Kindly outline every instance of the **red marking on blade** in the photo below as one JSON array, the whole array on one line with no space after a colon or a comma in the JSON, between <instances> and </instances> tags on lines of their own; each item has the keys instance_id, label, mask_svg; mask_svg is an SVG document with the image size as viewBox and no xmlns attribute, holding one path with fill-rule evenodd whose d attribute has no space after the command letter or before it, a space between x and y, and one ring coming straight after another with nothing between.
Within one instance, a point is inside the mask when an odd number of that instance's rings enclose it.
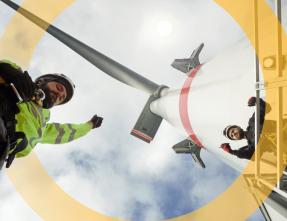
<instances>
[{"instance_id":1,"label":"red marking on blade","mask_svg":"<svg viewBox=\"0 0 287 221\"><path fill-rule=\"evenodd\" d=\"M199 66L192 70L185 82L181 90L179 104L179 109L181 121L185 130L190 138L195 142L198 146L203 147L202 143L200 141L197 137L192 128L190 118L188 112L188 97L191 86L191 84L195 76L198 72L202 66L203 65L199 65Z\"/></svg>"}]
</instances>

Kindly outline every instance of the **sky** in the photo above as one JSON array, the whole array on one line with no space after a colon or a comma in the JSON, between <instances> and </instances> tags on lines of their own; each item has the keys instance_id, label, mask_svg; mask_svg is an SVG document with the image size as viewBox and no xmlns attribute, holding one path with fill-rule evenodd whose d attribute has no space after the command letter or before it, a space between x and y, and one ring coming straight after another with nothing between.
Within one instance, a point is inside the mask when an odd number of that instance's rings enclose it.
<instances>
[{"instance_id":1,"label":"sky","mask_svg":"<svg viewBox=\"0 0 287 221\"><path fill-rule=\"evenodd\" d=\"M51 114L51 122L86 122L96 113L104 118L103 125L77 141L63 145L38 145L34 150L47 171L64 191L84 205L104 214L128 220L139 221L161 220L185 214L202 206L223 192L239 174L206 152L201 153L207 167L203 170L197 166L189 155L178 155L173 152L172 146L186 138L167 123L163 122L154 141L149 145L131 136L130 132L147 100L148 95L120 83L107 76L52 37L46 34L38 46L28 69L33 78L45 73L66 73L76 83L76 92L72 101L66 105L54 108ZM54 25L110 57L159 84L163 84L176 88L184 82L186 76L169 66L175 58L188 57L201 42L205 43L201 58L204 63L226 48L244 37L242 31L227 13L210 0L167 0L147 1L129 0L78 0L55 20ZM0 220L27 221L37 221L42 220L24 201L18 194L5 174L0 174ZM4 30L14 12L1 3L0 8L0 35ZM261 214L257 212L249 220L263 220Z\"/></svg>"}]
</instances>

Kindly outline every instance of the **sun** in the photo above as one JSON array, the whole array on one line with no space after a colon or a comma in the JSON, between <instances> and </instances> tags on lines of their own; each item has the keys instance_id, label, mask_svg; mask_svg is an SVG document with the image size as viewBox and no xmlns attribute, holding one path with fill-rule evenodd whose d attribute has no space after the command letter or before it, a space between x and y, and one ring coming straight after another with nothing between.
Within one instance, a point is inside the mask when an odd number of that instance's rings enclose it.
<instances>
[{"instance_id":1,"label":"sun","mask_svg":"<svg viewBox=\"0 0 287 221\"><path fill-rule=\"evenodd\" d=\"M173 26L171 22L167 20L161 20L157 22L156 26L156 30L159 35L159 36L163 37L167 37L171 35L173 31Z\"/></svg>"}]
</instances>

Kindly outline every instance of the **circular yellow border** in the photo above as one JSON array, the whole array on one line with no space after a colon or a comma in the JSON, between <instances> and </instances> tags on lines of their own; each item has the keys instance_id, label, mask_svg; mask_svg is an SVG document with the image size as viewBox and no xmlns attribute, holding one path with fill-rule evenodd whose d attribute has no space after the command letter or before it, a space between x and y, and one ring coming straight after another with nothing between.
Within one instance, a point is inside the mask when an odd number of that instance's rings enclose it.
<instances>
[{"instance_id":1,"label":"circular yellow border","mask_svg":"<svg viewBox=\"0 0 287 221\"><path fill-rule=\"evenodd\" d=\"M109 217L96 212L80 204L65 193L49 176L35 155L34 153L25 159L17 160L13 166L7 173L17 190L29 205L39 216L48 221L64 221L62 220L77 221L81 220L90 221L110 221L119 219ZM249 191L246 187L244 179L244 174L254 174L254 166L251 161L243 172L226 191L211 202L191 213L168 220L174 221L201 220L199 221L222 220L244 220L252 214L258 207ZM16 14L6 29L6 32L0 40L0 57L14 60L24 67L27 66L38 43L45 32L36 27L18 14ZM270 27L277 27L278 22L273 12L268 6L264 0L258 0L259 10L259 23L260 31L259 35L260 49L257 53L260 60L267 55L276 54L276 29ZM255 17L251 0L216 0L215 2L225 9L238 23L242 28L248 37L253 46L255 46L252 17ZM48 0L39 2L38 0L25 0L22 6L41 16L46 21L51 22L60 13L74 2L73 0ZM274 97L274 93L266 91L267 101ZM266 189L261 199L264 200L271 191ZM283 45L286 45L286 35L283 30ZM265 80L271 78L264 72ZM250 17L249 21L245 19Z\"/></svg>"}]
</instances>

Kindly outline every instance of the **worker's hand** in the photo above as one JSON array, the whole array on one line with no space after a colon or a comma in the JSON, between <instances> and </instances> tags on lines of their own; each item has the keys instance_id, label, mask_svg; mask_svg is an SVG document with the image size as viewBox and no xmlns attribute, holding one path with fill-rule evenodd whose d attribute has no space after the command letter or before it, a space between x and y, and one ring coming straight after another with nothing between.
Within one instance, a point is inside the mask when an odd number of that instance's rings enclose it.
<instances>
[{"instance_id":1,"label":"worker's hand","mask_svg":"<svg viewBox=\"0 0 287 221\"><path fill-rule=\"evenodd\" d=\"M250 97L248 101L248 106L250 107L255 106L256 102L256 97Z\"/></svg>"},{"instance_id":2,"label":"worker's hand","mask_svg":"<svg viewBox=\"0 0 287 221\"><path fill-rule=\"evenodd\" d=\"M231 148L229 144L230 143L225 143L221 144L220 148L221 148L226 152L230 153L231 152Z\"/></svg>"},{"instance_id":3,"label":"worker's hand","mask_svg":"<svg viewBox=\"0 0 287 221\"><path fill-rule=\"evenodd\" d=\"M102 123L103 119L103 118L96 115L94 115L90 121L91 122L93 126L92 127L93 129L96 128L100 127Z\"/></svg>"}]
</instances>

